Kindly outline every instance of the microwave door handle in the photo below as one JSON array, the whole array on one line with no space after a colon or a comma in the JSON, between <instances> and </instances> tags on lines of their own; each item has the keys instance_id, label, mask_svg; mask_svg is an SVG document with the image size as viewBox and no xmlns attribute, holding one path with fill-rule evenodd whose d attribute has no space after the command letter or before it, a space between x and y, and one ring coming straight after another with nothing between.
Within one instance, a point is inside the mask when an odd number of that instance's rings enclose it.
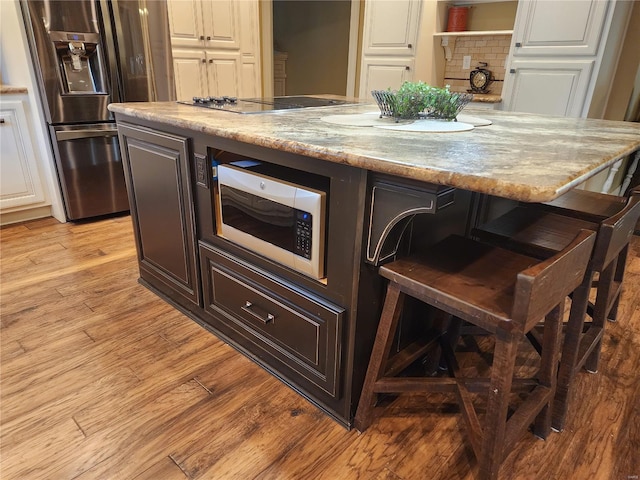
<instances>
[{"instance_id":1,"label":"microwave door handle","mask_svg":"<svg viewBox=\"0 0 640 480\"><path fill-rule=\"evenodd\" d=\"M56 139L59 141L65 141L85 138L102 137L109 137L118 136L117 127L112 129L80 129L76 130L56 131Z\"/></svg>"}]
</instances>

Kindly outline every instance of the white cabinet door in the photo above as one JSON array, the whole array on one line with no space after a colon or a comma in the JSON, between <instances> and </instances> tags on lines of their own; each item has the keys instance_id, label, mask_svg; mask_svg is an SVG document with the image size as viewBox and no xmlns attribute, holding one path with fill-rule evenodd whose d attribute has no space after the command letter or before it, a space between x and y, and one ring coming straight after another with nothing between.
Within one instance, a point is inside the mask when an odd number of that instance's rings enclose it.
<instances>
[{"instance_id":1,"label":"white cabinet door","mask_svg":"<svg viewBox=\"0 0 640 480\"><path fill-rule=\"evenodd\" d=\"M604 23L609 2L602 0L523 0L519 3L516 24L514 28L514 37L515 47L513 52L514 56L525 55L544 55L548 56L581 55L596 55Z\"/></svg>"},{"instance_id":2,"label":"white cabinet door","mask_svg":"<svg viewBox=\"0 0 640 480\"><path fill-rule=\"evenodd\" d=\"M553 61L521 60L517 59L511 62L511 73L507 73L509 85L505 90L508 94L503 100L507 110L532 113L577 117L581 116L592 69L594 64L594 60L571 60L565 59Z\"/></svg>"},{"instance_id":3,"label":"white cabinet door","mask_svg":"<svg viewBox=\"0 0 640 480\"><path fill-rule=\"evenodd\" d=\"M31 137L29 132L23 101L2 101L0 105L0 210L14 209L45 202L46 198L38 170Z\"/></svg>"},{"instance_id":4,"label":"white cabinet door","mask_svg":"<svg viewBox=\"0 0 640 480\"><path fill-rule=\"evenodd\" d=\"M208 92L206 71L207 67L206 58L204 52L200 50L189 50L175 49L172 51L173 57L174 73L176 88L177 100L185 101L190 100L195 96L207 96Z\"/></svg>"},{"instance_id":5,"label":"white cabinet door","mask_svg":"<svg viewBox=\"0 0 640 480\"><path fill-rule=\"evenodd\" d=\"M204 46L205 37L203 27L202 5L200 0L167 0L169 23L172 47L200 48Z\"/></svg>"},{"instance_id":6,"label":"white cabinet door","mask_svg":"<svg viewBox=\"0 0 640 480\"><path fill-rule=\"evenodd\" d=\"M240 54L231 52L225 53L217 53L207 52L207 66L208 88L207 95L214 96L240 96L241 91L240 82L241 71Z\"/></svg>"},{"instance_id":7,"label":"white cabinet door","mask_svg":"<svg viewBox=\"0 0 640 480\"><path fill-rule=\"evenodd\" d=\"M242 57L242 61L241 86L240 95L245 98L262 97L262 89L261 55L260 46L260 29L259 4L257 0L249 1L245 0L237 3L238 13L238 17L240 20L240 49Z\"/></svg>"},{"instance_id":8,"label":"white cabinet door","mask_svg":"<svg viewBox=\"0 0 640 480\"><path fill-rule=\"evenodd\" d=\"M420 13L420 2L415 0L375 0L365 2L365 11L363 49L363 55L399 55L410 56L415 55L415 51Z\"/></svg>"},{"instance_id":9,"label":"white cabinet door","mask_svg":"<svg viewBox=\"0 0 640 480\"><path fill-rule=\"evenodd\" d=\"M232 49L236 50L240 48L238 16L238 9L234 0L214 0L202 2L203 18L203 24L206 48L219 49Z\"/></svg>"},{"instance_id":10,"label":"white cabinet door","mask_svg":"<svg viewBox=\"0 0 640 480\"><path fill-rule=\"evenodd\" d=\"M391 57L373 58L369 57L364 59L361 77L359 98L364 99L371 99L371 90L385 90L389 88L396 91L405 81L411 81L413 76L414 64L414 57L398 58Z\"/></svg>"}]
</instances>

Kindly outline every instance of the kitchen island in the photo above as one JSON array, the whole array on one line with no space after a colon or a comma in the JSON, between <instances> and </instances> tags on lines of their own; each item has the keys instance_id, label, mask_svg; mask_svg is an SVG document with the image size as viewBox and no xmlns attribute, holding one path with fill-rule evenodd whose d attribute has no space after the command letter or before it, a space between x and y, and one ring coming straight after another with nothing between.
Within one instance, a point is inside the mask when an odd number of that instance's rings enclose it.
<instances>
[{"instance_id":1,"label":"kitchen island","mask_svg":"<svg viewBox=\"0 0 640 480\"><path fill-rule=\"evenodd\" d=\"M466 108L464 113L491 120L491 125L454 133L425 133L339 125L322 120L329 115L355 115L377 111L372 103L249 114L241 114L170 103L111 104L117 120L140 265L140 281L195 320L281 379L345 426L349 426L357 403L380 310L382 283L377 274L377 265L396 254L425 248L451 233L465 234L478 217L479 198L501 198L510 201L538 202L554 199L640 147L640 124L550 117ZM221 213L218 205L217 167L239 161L259 162L325 181L326 204L323 278L314 278L288 267L260 251L229 240L220 234ZM409 342L426 332L409 315L398 343Z\"/></svg>"}]
</instances>

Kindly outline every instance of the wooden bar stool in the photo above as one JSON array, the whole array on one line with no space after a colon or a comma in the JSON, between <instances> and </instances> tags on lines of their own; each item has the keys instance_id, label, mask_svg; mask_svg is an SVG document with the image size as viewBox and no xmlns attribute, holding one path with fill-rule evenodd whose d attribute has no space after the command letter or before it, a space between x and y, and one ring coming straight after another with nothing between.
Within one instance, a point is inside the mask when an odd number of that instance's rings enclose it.
<instances>
[{"instance_id":1,"label":"wooden bar stool","mask_svg":"<svg viewBox=\"0 0 640 480\"><path fill-rule=\"evenodd\" d=\"M543 209L520 206L474 230L472 235L483 241L542 259L547 258L564 249L580 229L592 229L598 232L596 243L583 285L574 292L571 310L564 339L552 425L554 429L561 431L565 424L571 387L577 372L583 367L592 372L597 372L605 324L608 317L615 316L622 288L626 258L629 242L640 213L640 194L636 193L628 199L625 206L614 215L598 223L552 213ZM589 298L592 286L596 288L596 299L590 310ZM588 311L592 321L585 324L585 316ZM597 283L593 281L595 272L600 274Z\"/></svg>"},{"instance_id":2,"label":"wooden bar stool","mask_svg":"<svg viewBox=\"0 0 640 480\"><path fill-rule=\"evenodd\" d=\"M573 189L552 201L536 204L530 204L531 207L543 209L556 214L584 220L600 224L603 221L619 213L626 205L629 197L640 195L640 186L636 186L629 193L628 197L605 194L583 190ZM614 281L618 286L623 284L626 260L628 249L628 245L620 253L618 259L619 263L616 269ZM617 293L612 300L611 308L608 309L608 320L615 322L621 289L617 288ZM635 227L636 234L640 229L640 220Z\"/></svg>"},{"instance_id":3,"label":"wooden bar stool","mask_svg":"<svg viewBox=\"0 0 640 480\"><path fill-rule=\"evenodd\" d=\"M565 297L582 283L595 239L594 232L582 231L562 252L542 262L534 258L456 236L450 237L431 248L426 255L397 260L379 268L380 274L389 280L386 297L355 419L355 427L363 432L371 422L376 393L431 392L455 392L468 430L469 439L479 464L480 478L497 479L501 462L529 425L535 421L534 432L544 439L550 431L551 403L554 398ZM493 334L495 342L490 379L459 377L453 350L445 350L452 378L398 377L387 371L393 360L389 354L406 294ZM517 347L524 335L544 318L543 345L537 378L513 379L516 363ZM529 392L527 397L508 419L512 387ZM472 401L472 393L484 394L487 398L486 414L481 422Z\"/></svg>"}]
</instances>

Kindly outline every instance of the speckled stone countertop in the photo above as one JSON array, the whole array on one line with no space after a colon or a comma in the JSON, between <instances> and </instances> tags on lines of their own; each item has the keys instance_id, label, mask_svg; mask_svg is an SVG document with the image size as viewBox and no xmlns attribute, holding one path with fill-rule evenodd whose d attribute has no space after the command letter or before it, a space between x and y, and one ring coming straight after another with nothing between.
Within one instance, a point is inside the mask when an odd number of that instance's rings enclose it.
<instances>
[{"instance_id":1,"label":"speckled stone countertop","mask_svg":"<svg viewBox=\"0 0 640 480\"><path fill-rule=\"evenodd\" d=\"M362 113L378 111L375 104L367 104L299 109L266 114L241 114L219 111L168 102L112 104L108 108L117 114L117 120L135 122L136 118L161 123L169 128L177 127L266 147L314 157L370 170L522 201L548 201L571 189L619 159L640 148L640 123L554 117L481 109L474 110L472 105L467 106L463 113L491 120L494 124L464 132L448 133L430 133L385 130L371 127L338 126L320 120L327 115Z\"/></svg>"},{"instance_id":2,"label":"speckled stone countertop","mask_svg":"<svg viewBox=\"0 0 640 480\"><path fill-rule=\"evenodd\" d=\"M26 87L20 87L1 84L0 85L0 94L17 94L28 93L28 91Z\"/></svg>"},{"instance_id":3,"label":"speckled stone countertop","mask_svg":"<svg viewBox=\"0 0 640 480\"><path fill-rule=\"evenodd\" d=\"M475 94L474 93L472 102L485 103L501 103L502 99L500 95L494 94L489 94L491 93L487 94Z\"/></svg>"}]
</instances>

